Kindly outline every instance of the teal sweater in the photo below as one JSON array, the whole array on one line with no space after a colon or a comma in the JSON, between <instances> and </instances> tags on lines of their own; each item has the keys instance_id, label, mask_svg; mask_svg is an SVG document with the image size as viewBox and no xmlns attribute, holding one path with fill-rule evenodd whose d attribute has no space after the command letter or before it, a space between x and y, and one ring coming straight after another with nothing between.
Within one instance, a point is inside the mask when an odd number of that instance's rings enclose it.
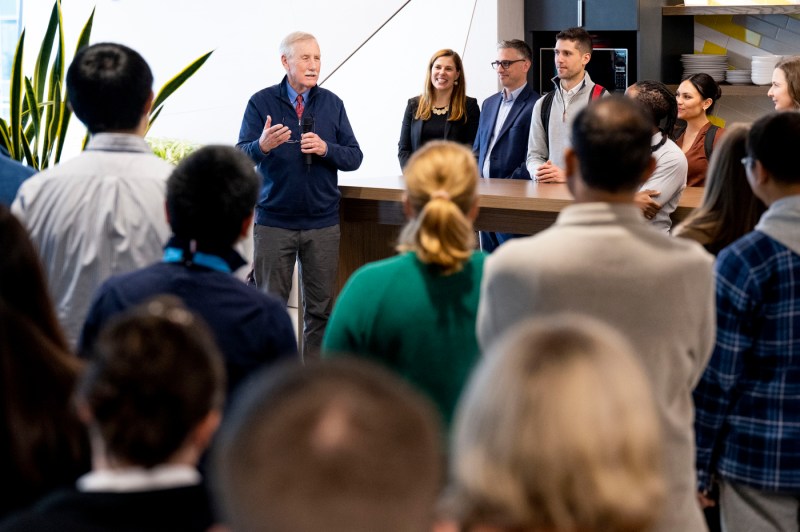
<instances>
[{"instance_id":1,"label":"teal sweater","mask_svg":"<svg viewBox=\"0 0 800 532\"><path fill-rule=\"evenodd\" d=\"M323 356L328 357L343 354L353 354L378 361L401 375L428 395L438 407L448 427L462 389L480 354L475 331L477 310L485 253L475 252L460 272L446 276L440 274L438 268L421 263L413 253L407 253L363 266L352 275L339 296L329 321L323 343Z\"/></svg>"}]
</instances>

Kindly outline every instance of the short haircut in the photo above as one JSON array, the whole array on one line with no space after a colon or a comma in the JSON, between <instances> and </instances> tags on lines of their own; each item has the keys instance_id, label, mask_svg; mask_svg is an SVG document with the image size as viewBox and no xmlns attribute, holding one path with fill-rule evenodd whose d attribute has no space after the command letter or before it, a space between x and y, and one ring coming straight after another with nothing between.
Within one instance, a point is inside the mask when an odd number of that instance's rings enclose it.
<instances>
[{"instance_id":1,"label":"short haircut","mask_svg":"<svg viewBox=\"0 0 800 532\"><path fill-rule=\"evenodd\" d=\"M579 160L581 178L589 187L613 193L628 190L635 190L639 187L642 175L652 158L651 148L652 126L651 119L641 105L629 98L615 95L611 95L590 104L577 115L572 126L572 146Z\"/></svg>"},{"instance_id":2,"label":"short haircut","mask_svg":"<svg viewBox=\"0 0 800 532\"><path fill-rule=\"evenodd\" d=\"M260 373L244 390L224 423L214 451L214 490L228 524L234 531L303 532L394 532L412 532L429 530L441 480L441 435L433 407L409 386L385 370L364 361L344 358L303 366L294 363Z\"/></svg>"},{"instance_id":3,"label":"short haircut","mask_svg":"<svg viewBox=\"0 0 800 532\"><path fill-rule=\"evenodd\" d=\"M648 111L652 118L653 127L657 128L667 135L671 135L674 130L677 119L677 99L674 93L663 82L652 80L644 80L635 83L634 99L640 102Z\"/></svg>"},{"instance_id":4,"label":"short haircut","mask_svg":"<svg viewBox=\"0 0 800 532\"><path fill-rule=\"evenodd\" d=\"M590 34L584 29L580 27L573 27L559 32L556 36L556 41L561 40L567 40L575 42L578 49L583 53L587 53L591 54L593 49L593 40Z\"/></svg>"},{"instance_id":5,"label":"short haircut","mask_svg":"<svg viewBox=\"0 0 800 532\"><path fill-rule=\"evenodd\" d=\"M532 61L532 51L529 45L524 41L517 39L511 40L504 40L499 42L497 46L498 49L513 49L517 51L523 58L529 61Z\"/></svg>"},{"instance_id":6,"label":"short haircut","mask_svg":"<svg viewBox=\"0 0 800 532\"><path fill-rule=\"evenodd\" d=\"M90 426L101 437L110 460L148 468L164 463L183 446L188 436L211 411L221 408L224 396L225 376L222 358L207 327L174 297L162 296L139 306L115 319L104 329L95 345L91 362L78 388L78 400L87 406L91 414Z\"/></svg>"},{"instance_id":7,"label":"short haircut","mask_svg":"<svg viewBox=\"0 0 800 532\"><path fill-rule=\"evenodd\" d=\"M152 92L153 76L149 67L141 55L132 49L120 44L112 43L100 43L82 48L76 55L67 72L67 91L69 102L75 114L86 126L91 133L132 130L138 126L144 113L146 104Z\"/></svg>"},{"instance_id":8,"label":"short haircut","mask_svg":"<svg viewBox=\"0 0 800 532\"><path fill-rule=\"evenodd\" d=\"M775 68L782 70L785 76L787 83L787 91L793 101L795 110L800 109L800 55L785 56L777 63Z\"/></svg>"},{"instance_id":9,"label":"short haircut","mask_svg":"<svg viewBox=\"0 0 800 532\"><path fill-rule=\"evenodd\" d=\"M760 162L765 169L779 182L785 184L800 184L800 169L793 154L800 142L800 113L792 111L793 112L772 113L762 117L753 123L747 138L747 155Z\"/></svg>"},{"instance_id":10,"label":"short haircut","mask_svg":"<svg viewBox=\"0 0 800 532\"><path fill-rule=\"evenodd\" d=\"M251 159L237 149L227 146L206 146L191 154L176 167L167 181L166 203L172 232L179 238L196 241L198 248L214 249L230 247L240 237L243 222L252 214L260 186L260 178L255 170Z\"/></svg>"},{"instance_id":11,"label":"short haircut","mask_svg":"<svg viewBox=\"0 0 800 532\"><path fill-rule=\"evenodd\" d=\"M717 101L721 98L722 94L720 86L713 77L705 73L696 73L686 78L700 95L702 100L711 99L712 101L711 105L705 111L706 114L712 114Z\"/></svg>"},{"instance_id":12,"label":"short haircut","mask_svg":"<svg viewBox=\"0 0 800 532\"><path fill-rule=\"evenodd\" d=\"M281 42L279 46L279 51L282 56L289 58L293 56L295 44L302 41L311 40L317 41L316 40L315 36L309 33L299 31L295 31L286 36Z\"/></svg>"},{"instance_id":13,"label":"short haircut","mask_svg":"<svg viewBox=\"0 0 800 532\"><path fill-rule=\"evenodd\" d=\"M664 493L659 421L649 381L628 344L618 332L600 321L574 314L562 314L548 318L523 322L494 344L474 372L457 411L452 458L453 485L442 507L467 530L479 524L499 527L504 530L589 530L623 532L646 529L659 516Z\"/></svg>"}]
</instances>

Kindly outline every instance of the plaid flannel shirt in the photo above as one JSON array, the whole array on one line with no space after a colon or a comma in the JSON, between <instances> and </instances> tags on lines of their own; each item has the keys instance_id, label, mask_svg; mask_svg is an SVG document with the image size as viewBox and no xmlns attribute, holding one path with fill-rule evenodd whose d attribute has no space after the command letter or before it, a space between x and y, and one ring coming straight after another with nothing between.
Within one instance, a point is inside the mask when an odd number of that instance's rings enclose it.
<instances>
[{"instance_id":1,"label":"plaid flannel shirt","mask_svg":"<svg viewBox=\"0 0 800 532\"><path fill-rule=\"evenodd\" d=\"M722 251L716 263L717 332L715 350L700 382L695 390L698 486L701 491L709 488L713 475L764 491L800 493L800 255L760 231L754 231Z\"/></svg>"}]
</instances>

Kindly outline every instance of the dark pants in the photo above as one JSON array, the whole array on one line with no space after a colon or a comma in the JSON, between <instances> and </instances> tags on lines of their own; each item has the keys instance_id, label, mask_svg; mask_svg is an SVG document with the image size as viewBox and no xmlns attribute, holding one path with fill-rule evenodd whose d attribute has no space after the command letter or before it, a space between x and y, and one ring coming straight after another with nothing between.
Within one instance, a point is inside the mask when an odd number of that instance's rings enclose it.
<instances>
[{"instance_id":1,"label":"dark pants","mask_svg":"<svg viewBox=\"0 0 800 532\"><path fill-rule=\"evenodd\" d=\"M292 285L292 278L295 262L299 263L300 298L303 311L303 329L302 350L304 360L318 357L326 325L331 312L338 265L340 229L338 224L327 228L304 230L292 230L256 225L254 229L254 265L253 278L258 289L274 294L287 303Z\"/></svg>"}]
</instances>

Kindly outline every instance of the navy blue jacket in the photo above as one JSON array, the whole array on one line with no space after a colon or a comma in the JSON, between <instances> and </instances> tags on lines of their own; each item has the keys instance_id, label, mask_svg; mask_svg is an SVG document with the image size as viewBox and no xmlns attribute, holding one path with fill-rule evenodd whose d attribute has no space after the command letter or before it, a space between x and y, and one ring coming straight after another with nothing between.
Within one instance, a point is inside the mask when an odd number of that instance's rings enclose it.
<instances>
[{"instance_id":1,"label":"navy blue jacket","mask_svg":"<svg viewBox=\"0 0 800 532\"><path fill-rule=\"evenodd\" d=\"M0 150L0 205L10 207L22 182L37 172L32 168L24 165L14 160L7 156L4 150Z\"/></svg>"},{"instance_id":2,"label":"navy blue jacket","mask_svg":"<svg viewBox=\"0 0 800 532\"><path fill-rule=\"evenodd\" d=\"M317 86L310 89L306 97L303 117L312 116L314 120L314 132L327 144L328 150L324 158L314 154L311 166L306 166L298 143L287 142L264 154L258 143L269 114L272 118L272 125L283 123L292 129L292 140L299 140L300 130L295 109L288 97L286 76L281 83L256 92L248 102L242 122L237 146L252 158L264 180L256 209L255 224L293 230L317 229L336 225L339 220L339 193L337 171L354 171L361 165L363 155L348 120L343 103L335 94Z\"/></svg>"},{"instance_id":3,"label":"navy blue jacket","mask_svg":"<svg viewBox=\"0 0 800 532\"><path fill-rule=\"evenodd\" d=\"M529 133L533 106L539 97L538 93L530 88L528 83L516 98L499 134L490 156L490 175L481 177L519 179L530 180L531 178L526 166ZM491 96L484 101L480 117L478 132L473 146L473 150L478 160L478 167L481 174L490 144L491 136L494 130L499 108L502 101L502 93L498 93Z\"/></svg>"},{"instance_id":4,"label":"navy blue jacket","mask_svg":"<svg viewBox=\"0 0 800 532\"><path fill-rule=\"evenodd\" d=\"M87 355L103 326L115 315L160 294L167 294L179 297L189 309L199 314L209 326L225 359L229 392L233 391L244 378L261 367L287 357L297 357L297 348L293 326L284 304L275 298L259 291L226 272L212 270L195 264L188 266L183 263L158 263L140 270L110 278L99 288L86 319L80 341L79 352ZM225 259L234 270L245 263L232 249Z\"/></svg>"}]
</instances>

